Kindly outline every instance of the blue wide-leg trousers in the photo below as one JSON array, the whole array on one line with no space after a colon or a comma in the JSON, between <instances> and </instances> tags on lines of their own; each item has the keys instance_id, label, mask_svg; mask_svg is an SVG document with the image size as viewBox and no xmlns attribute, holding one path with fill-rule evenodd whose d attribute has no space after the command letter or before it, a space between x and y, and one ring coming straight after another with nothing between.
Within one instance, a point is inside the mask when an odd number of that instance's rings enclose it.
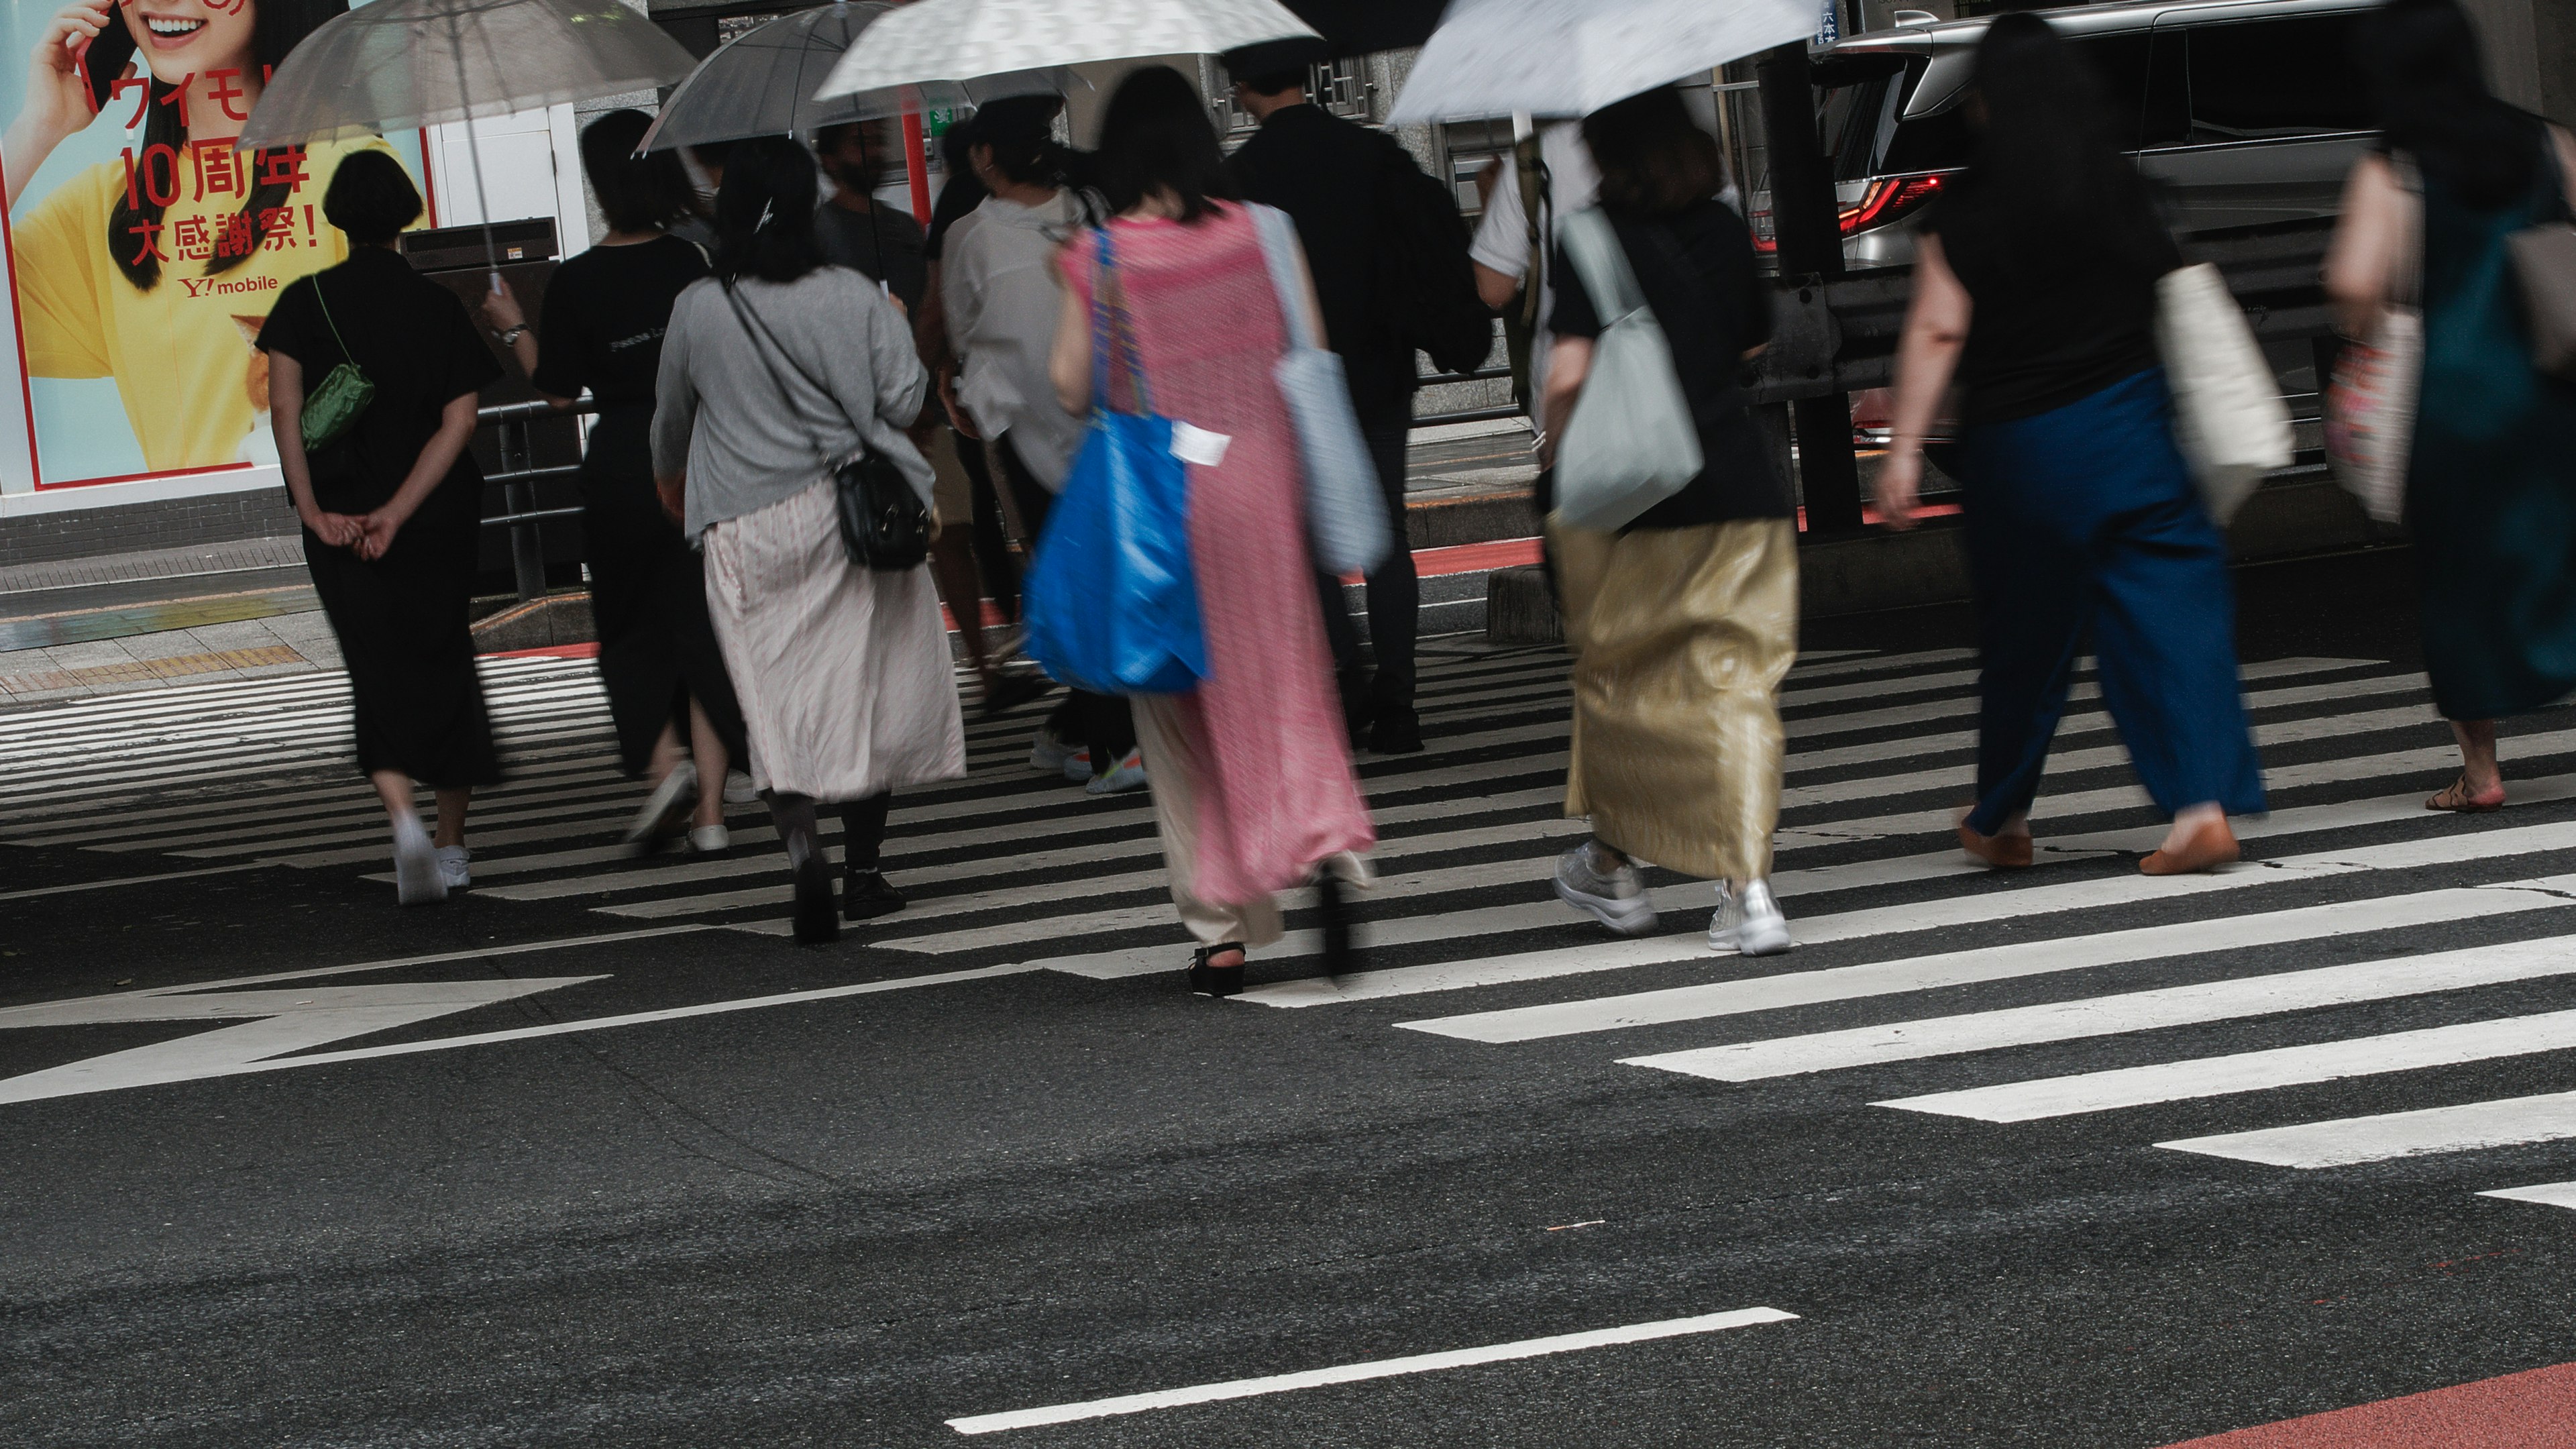
<instances>
[{"instance_id":1,"label":"blue wide-leg trousers","mask_svg":"<svg viewBox=\"0 0 2576 1449\"><path fill-rule=\"evenodd\" d=\"M2144 786L2165 815L2213 801L2232 814L2260 813L2265 797L2239 685L2233 630L2233 600L2224 539L2196 495L2172 437L2170 396L2161 369L2150 369L2043 415L1971 427L1963 438L1962 467L1968 485L1967 536L1978 607L1981 699L1977 799L1966 824L1987 835L2034 802L2077 659L2089 637L2098 662L2101 695Z\"/></svg>"}]
</instances>

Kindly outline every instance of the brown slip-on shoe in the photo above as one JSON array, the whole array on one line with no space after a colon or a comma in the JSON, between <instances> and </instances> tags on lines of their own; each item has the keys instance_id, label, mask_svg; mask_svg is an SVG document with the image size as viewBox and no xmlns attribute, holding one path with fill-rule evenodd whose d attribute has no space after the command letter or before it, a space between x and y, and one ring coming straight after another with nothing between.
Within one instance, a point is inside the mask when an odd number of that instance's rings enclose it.
<instances>
[{"instance_id":1,"label":"brown slip-on shoe","mask_svg":"<svg viewBox=\"0 0 2576 1449\"><path fill-rule=\"evenodd\" d=\"M2217 866L2237 862L2241 857L2241 848L2225 820L2221 818L2204 826L2193 834L2178 851L2157 850L2140 861L2141 873L2151 876L2167 876L2204 872Z\"/></svg>"},{"instance_id":2,"label":"brown slip-on shoe","mask_svg":"<svg viewBox=\"0 0 2576 1449\"><path fill-rule=\"evenodd\" d=\"M2027 835L2008 835L1984 836L1962 823L1957 828L1958 837L1964 851L1991 867L2006 869L2026 868L2032 864L2033 856L2032 838Z\"/></svg>"}]
</instances>

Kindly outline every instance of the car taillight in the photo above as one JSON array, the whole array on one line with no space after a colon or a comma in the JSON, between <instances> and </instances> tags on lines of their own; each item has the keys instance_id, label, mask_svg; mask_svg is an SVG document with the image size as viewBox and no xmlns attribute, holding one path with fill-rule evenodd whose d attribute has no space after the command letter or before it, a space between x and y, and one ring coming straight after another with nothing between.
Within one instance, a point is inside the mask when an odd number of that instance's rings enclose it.
<instances>
[{"instance_id":1,"label":"car taillight","mask_svg":"<svg viewBox=\"0 0 2576 1449\"><path fill-rule=\"evenodd\" d=\"M1861 231L1892 224L1915 211L1940 194L1944 178L1938 174L1902 178L1882 178L1869 183L1857 205L1839 210L1838 221L1840 233L1847 237Z\"/></svg>"}]
</instances>

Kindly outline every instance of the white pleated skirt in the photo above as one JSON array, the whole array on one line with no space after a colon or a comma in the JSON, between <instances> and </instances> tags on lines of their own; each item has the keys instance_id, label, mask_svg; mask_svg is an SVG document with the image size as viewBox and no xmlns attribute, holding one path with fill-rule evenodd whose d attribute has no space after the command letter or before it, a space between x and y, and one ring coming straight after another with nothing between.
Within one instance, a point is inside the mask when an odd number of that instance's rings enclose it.
<instances>
[{"instance_id":1,"label":"white pleated skirt","mask_svg":"<svg viewBox=\"0 0 2576 1449\"><path fill-rule=\"evenodd\" d=\"M828 479L775 505L710 526L702 541L710 616L743 712L753 780L759 787L833 802L860 799L891 789L962 777L966 769L960 700L935 587L926 565L898 573L869 570L851 562L839 535L833 486Z\"/></svg>"}]
</instances>

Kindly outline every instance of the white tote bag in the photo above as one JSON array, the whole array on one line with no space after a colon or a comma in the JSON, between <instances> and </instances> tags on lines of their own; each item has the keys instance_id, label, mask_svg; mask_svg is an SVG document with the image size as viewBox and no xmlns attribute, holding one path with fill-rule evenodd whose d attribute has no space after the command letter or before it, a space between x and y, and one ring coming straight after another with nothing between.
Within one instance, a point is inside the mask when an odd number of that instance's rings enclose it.
<instances>
[{"instance_id":1,"label":"white tote bag","mask_svg":"<svg viewBox=\"0 0 2576 1449\"><path fill-rule=\"evenodd\" d=\"M2243 313L2214 265L2204 263L2175 269L2157 281L2157 338L2174 401L2176 440L2211 516L2224 527L2266 473L2288 466L2294 456L2291 423L2274 376Z\"/></svg>"},{"instance_id":2,"label":"white tote bag","mask_svg":"<svg viewBox=\"0 0 2576 1449\"><path fill-rule=\"evenodd\" d=\"M2348 343L2338 356L2324 399L2324 446L2334 474L2373 520L2393 525L2402 522L2425 344L2420 308L2420 185L2409 160L2391 157L2400 184L2410 195L2406 237L2392 265L2388 301L2369 340Z\"/></svg>"},{"instance_id":3,"label":"white tote bag","mask_svg":"<svg viewBox=\"0 0 2576 1449\"><path fill-rule=\"evenodd\" d=\"M1284 212L1258 205L1250 207L1287 327L1288 345L1274 371L1298 441L1312 561L1318 570L1337 576L1373 571L1396 546L1386 504L1351 398L1341 358L1314 337L1297 268L1294 223Z\"/></svg>"},{"instance_id":4,"label":"white tote bag","mask_svg":"<svg viewBox=\"0 0 2576 1449\"><path fill-rule=\"evenodd\" d=\"M1558 235L1603 324L1574 410L1557 448L1554 479L1555 511L1567 524L1614 532L1685 486L1702 471L1704 461L1692 415L1678 380L1665 333L1646 303L1608 219L1595 207L1563 218Z\"/></svg>"}]
</instances>

